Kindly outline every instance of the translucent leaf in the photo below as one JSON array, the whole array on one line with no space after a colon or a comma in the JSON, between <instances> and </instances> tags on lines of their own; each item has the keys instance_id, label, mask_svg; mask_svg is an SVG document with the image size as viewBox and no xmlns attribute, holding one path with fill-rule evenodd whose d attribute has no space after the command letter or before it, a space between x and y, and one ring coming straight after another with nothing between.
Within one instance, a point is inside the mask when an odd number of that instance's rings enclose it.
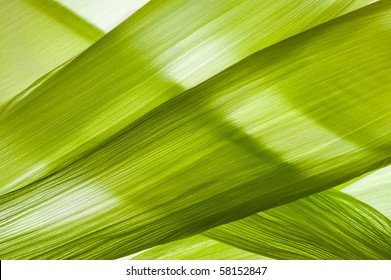
<instances>
[{"instance_id":1,"label":"translucent leaf","mask_svg":"<svg viewBox=\"0 0 391 280\"><path fill-rule=\"evenodd\" d=\"M0 106L23 90L41 76L83 51L93 43L103 36L104 33L97 28L53 1L15 0L0 0L0 36L1 40L0 51Z\"/></svg>"},{"instance_id":2,"label":"translucent leaf","mask_svg":"<svg viewBox=\"0 0 391 280\"><path fill-rule=\"evenodd\" d=\"M256 254L254 254L214 240L201 235L197 235L192 237L157 246L130 258L134 260L224 260L231 259L229 260L242 259L247 260L252 259L256 260L263 259L269 259Z\"/></svg>"},{"instance_id":3,"label":"translucent leaf","mask_svg":"<svg viewBox=\"0 0 391 280\"><path fill-rule=\"evenodd\" d=\"M391 21L391 2L384 1L320 26L255 54L202 84L163 104L72 164L43 179L1 197L1 228L0 258L116 258L157 245L196 234L213 227L245 217L292 201L336 185L381 165L391 157L390 116L388 112L391 64L388 49L391 39L390 25L384 24ZM2 120L7 126L7 137L15 131L10 128L23 123L23 117L17 116L19 108L12 108ZM48 91L56 84L50 80L44 86ZM31 106L42 97L38 96L27 103ZM29 111L25 114L31 117L38 113ZM14 136L27 137L16 130ZM36 140L35 145L48 148ZM64 68L58 78L67 73ZM56 132L66 134L65 129Z\"/></svg>"},{"instance_id":4,"label":"translucent leaf","mask_svg":"<svg viewBox=\"0 0 391 280\"><path fill-rule=\"evenodd\" d=\"M391 259L391 221L372 208L352 197L337 191L325 191L280 207L274 208L235 222L212 229L204 233L207 236L255 253L278 259Z\"/></svg>"},{"instance_id":5,"label":"translucent leaf","mask_svg":"<svg viewBox=\"0 0 391 280\"><path fill-rule=\"evenodd\" d=\"M148 0L82 0L84 1L76 0L55 0L58 2L69 8L72 11L86 19L106 32L110 31L125 19L131 15L139 9L144 5L150 1Z\"/></svg>"},{"instance_id":6,"label":"translucent leaf","mask_svg":"<svg viewBox=\"0 0 391 280\"><path fill-rule=\"evenodd\" d=\"M103 36L104 32L100 28L106 31L114 27L145 4L148 0L116 1L114 5L112 1L92 0L77 1L69 0L56 1L50 0L14 0L10 1L0 0L0 23L0 36L2 40L0 62L2 69L0 69L0 106L20 92L41 76L79 54ZM94 25L98 23L99 29Z\"/></svg>"},{"instance_id":7,"label":"translucent leaf","mask_svg":"<svg viewBox=\"0 0 391 280\"><path fill-rule=\"evenodd\" d=\"M391 219L391 166L386 167L372 173L364 178L346 187L342 191L353 196L358 199L370 205L375 208L380 212L390 219Z\"/></svg>"},{"instance_id":8,"label":"translucent leaf","mask_svg":"<svg viewBox=\"0 0 391 280\"><path fill-rule=\"evenodd\" d=\"M338 0L318 1L311 0L301 1L253 1L221 0L217 1L201 0L175 0L171 1L154 1L147 4L140 10L45 82L19 97L0 113L0 176L1 194L17 189L81 157L84 152L92 149L155 107L174 96L210 77L254 52L323 22L371 2Z\"/></svg>"},{"instance_id":9,"label":"translucent leaf","mask_svg":"<svg viewBox=\"0 0 391 280\"><path fill-rule=\"evenodd\" d=\"M205 259L250 259L265 258L261 254L280 259L354 259L389 258L388 252L391 242L390 228L391 222L380 213L355 198L333 191L325 191L279 207L259 213L248 218L218 227L206 232L204 236L200 235L154 247L132 257L129 259ZM389 213L391 195L387 193L389 189L390 167L386 167L350 184L343 191L359 198L387 214ZM213 236L219 240L212 240Z\"/></svg>"}]
</instances>

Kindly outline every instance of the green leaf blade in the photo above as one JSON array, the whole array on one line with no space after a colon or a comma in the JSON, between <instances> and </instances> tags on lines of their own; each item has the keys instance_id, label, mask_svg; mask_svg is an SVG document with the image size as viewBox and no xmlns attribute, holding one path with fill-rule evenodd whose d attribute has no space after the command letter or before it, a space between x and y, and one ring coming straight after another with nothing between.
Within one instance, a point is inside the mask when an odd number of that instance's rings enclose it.
<instances>
[{"instance_id":1,"label":"green leaf blade","mask_svg":"<svg viewBox=\"0 0 391 280\"><path fill-rule=\"evenodd\" d=\"M268 210L238 221L212 229L204 233L208 237L233 245L248 251L279 259L391 259L391 221L372 208L352 197L337 191L325 191L280 207Z\"/></svg>"},{"instance_id":2,"label":"green leaf blade","mask_svg":"<svg viewBox=\"0 0 391 280\"><path fill-rule=\"evenodd\" d=\"M343 189L342 191L370 205L387 217L391 220L391 166L387 166L370 174L364 178L351 184Z\"/></svg>"},{"instance_id":3,"label":"green leaf blade","mask_svg":"<svg viewBox=\"0 0 391 280\"><path fill-rule=\"evenodd\" d=\"M272 1L247 1L241 4L236 1L191 1L178 0L169 2L159 1L149 3L94 45L50 79L10 106L0 117L0 151L8 151L0 155L1 192L8 192L30 183L79 158L152 109L189 88L194 86L256 51L358 7L365 5L372 1L299 1L280 2ZM194 11L202 11L204 16L200 17Z\"/></svg>"},{"instance_id":4,"label":"green leaf blade","mask_svg":"<svg viewBox=\"0 0 391 280\"><path fill-rule=\"evenodd\" d=\"M0 73L0 107L32 83L41 76L49 72L54 68L77 55L86 49L105 34L98 29L61 6L57 5L52 1L41 1L40 5L37 1L27 1L15 0L13 1L1 0L0 5L1 8L0 13L1 17L0 22L1 51L0 62L1 66Z\"/></svg>"},{"instance_id":5,"label":"green leaf blade","mask_svg":"<svg viewBox=\"0 0 391 280\"><path fill-rule=\"evenodd\" d=\"M376 115L386 111L389 92L380 92L391 83L385 74L391 72L387 52L368 53L368 57L358 57L352 66L364 61L367 67L357 76L366 75L367 79L356 79L354 96L363 97L354 99L365 112L377 108L379 112L370 113L374 118L373 131L367 127L367 118L356 118L357 107L347 108L343 102L316 97L317 104L344 110L343 118L352 116L356 131L369 129L371 137L364 137L356 143L342 133L334 133L294 107L294 102L283 96L290 93L295 97L308 94L317 88L317 80L312 82L313 74L322 71L317 63L307 57L317 57L322 65L343 64L347 57L350 62L357 52L348 52L365 44L387 47L381 43L390 39L389 29L385 31L384 20L390 21L390 2L380 2L359 12L322 26L273 46L239 63L202 84L161 105L90 151L78 160L53 174L20 189L15 189L1 197L2 229L1 258L116 258L157 245L196 234L215 226L243 218L254 213L272 208L329 188L379 166L391 157L388 147L391 142L390 135L386 129L390 120L389 114ZM337 71L330 81L326 75L322 85L342 101L345 88L335 89L334 80L344 80L346 75L354 75L354 68ZM14 118L19 108L5 116L2 124L9 125L3 131L8 139L22 137L22 130L8 136L12 129L24 123L23 117ZM370 34L370 40L365 36L345 36L344 27L352 28L360 24L363 28L361 35ZM69 80L74 73L65 67L58 79ZM41 87L48 91L59 81L50 80ZM338 34L340 45L324 45ZM380 60L382 71L380 75L371 75ZM30 106L42 98L39 94L35 99L23 100ZM42 149L56 149L46 143L40 143ZM294 71L295 66L305 66L307 76L298 68ZM348 133L352 126L342 125L344 132ZM272 86L280 82L285 86L280 89ZM64 108L72 108L72 102L65 102ZM332 123L337 124L341 117L336 115ZM369 96L373 96L375 101L367 102ZM39 110L28 114L38 116ZM30 153L28 159L38 160ZM72 65L82 66L80 60ZM70 133L59 129L56 133ZM306 88L302 87L304 77Z\"/></svg>"},{"instance_id":6,"label":"green leaf blade","mask_svg":"<svg viewBox=\"0 0 391 280\"><path fill-rule=\"evenodd\" d=\"M186 239L179 240L152 248L148 250L130 258L132 260L228 260L226 259L235 260L248 260L253 259L255 260L268 259L268 258L239 249L214 240L201 235L197 235Z\"/></svg>"}]
</instances>

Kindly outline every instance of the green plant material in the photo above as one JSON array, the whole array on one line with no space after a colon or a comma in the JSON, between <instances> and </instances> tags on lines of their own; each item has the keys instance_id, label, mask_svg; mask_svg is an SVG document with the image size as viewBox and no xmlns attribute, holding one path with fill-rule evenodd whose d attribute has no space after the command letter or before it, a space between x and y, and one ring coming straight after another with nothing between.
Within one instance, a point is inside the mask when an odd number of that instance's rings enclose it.
<instances>
[{"instance_id":1,"label":"green plant material","mask_svg":"<svg viewBox=\"0 0 391 280\"><path fill-rule=\"evenodd\" d=\"M268 258L243 250L234 247L211 239L201 235L197 235L191 237L155 247L129 258L135 260L235 260L239 259L252 260L268 259Z\"/></svg>"},{"instance_id":2,"label":"green plant material","mask_svg":"<svg viewBox=\"0 0 391 280\"><path fill-rule=\"evenodd\" d=\"M265 254L280 259L348 259L387 258L390 251L384 251L391 246L390 223L382 214L389 215L391 194L388 194L390 188L385 187L390 184L390 165L353 182L349 185L343 184L345 191L378 209L373 209L355 198L335 191L326 191L254 215L245 219L221 226L206 232L206 236L199 235L185 239L154 247L129 258L132 259L195 259L199 258L218 259L226 257L229 259L250 259L265 258L261 254ZM227 252L214 255L213 252L220 252L219 248L226 248ZM240 254L229 254L230 250L239 250ZM212 239L215 235L221 242ZM343 189L338 186L333 189ZM245 250L234 247L235 245Z\"/></svg>"},{"instance_id":3,"label":"green plant material","mask_svg":"<svg viewBox=\"0 0 391 280\"><path fill-rule=\"evenodd\" d=\"M0 113L0 193L4 194L24 186L76 160L158 105L189 88L201 82L252 53L327 20L367 4L372 1L348 1L344 0L322 1L307 0L303 1L244 1L175 0L171 1L152 1L49 79L20 96ZM261 61L258 67L269 62ZM293 66L285 71L291 71Z\"/></svg>"},{"instance_id":4,"label":"green plant material","mask_svg":"<svg viewBox=\"0 0 391 280\"><path fill-rule=\"evenodd\" d=\"M387 110L390 98L391 72L388 47L391 42L390 25L384 24L391 21L391 1L377 3L301 34L255 54L202 84L161 105L81 159L51 175L30 185L1 197L1 229L0 258L118 258L153 246L200 233L210 228L248 216L332 187L385 163L391 157L389 128L391 117ZM22 122L22 117L12 118L20 109L14 109L3 119L9 126L7 136L11 133L9 128ZM330 109L307 112L309 107ZM41 96L29 102L32 109ZM307 103L307 95L313 95L313 102ZM44 85L48 90L56 84L49 83ZM64 68L58 78L67 76ZM298 103L302 96L303 104Z\"/></svg>"},{"instance_id":5,"label":"green plant material","mask_svg":"<svg viewBox=\"0 0 391 280\"><path fill-rule=\"evenodd\" d=\"M325 191L295 202L271 209L232 223L223 225L205 232L206 236L255 253L278 259L391 259L391 221L371 207L350 196L337 191Z\"/></svg>"},{"instance_id":6,"label":"green plant material","mask_svg":"<svg viewBox=\"0 0 391 280\"><path fill-rule=\"evenodd\" d=\"M92 25L75 15L66 10L65 8L50 1L44 1L0 0L0 35L1 39L0 58L0 106L17 94L23 90L41 76L83 51L93 43L103 36L104 33Z\"/></svg>"},{"instance_id":7,"label":"green plant material","mask_svg":"<svg viewBox=\"0 0 391 280\"><path fill-rule=\"evenodd\" d=\"M391 166L389 166L376 171L362 179L346 187L342 191L353 196L358 199L370 205L387 217L391 220Z\"/></svg>"},{"instance_id":8,"label":"green plant material","mask_svg":"<svg viewBox=\"0 0 391 280\"><path fill-rule=\"evenodd\" d=\"M76 0L55 0L70 9L72 11L86 19L106 32L107 32L114 28L121 22L139 9L144 5L150 1L148 0L115 0L114 4L112 0L82 0L84 1Z\"/></svg>"}]
</instances>

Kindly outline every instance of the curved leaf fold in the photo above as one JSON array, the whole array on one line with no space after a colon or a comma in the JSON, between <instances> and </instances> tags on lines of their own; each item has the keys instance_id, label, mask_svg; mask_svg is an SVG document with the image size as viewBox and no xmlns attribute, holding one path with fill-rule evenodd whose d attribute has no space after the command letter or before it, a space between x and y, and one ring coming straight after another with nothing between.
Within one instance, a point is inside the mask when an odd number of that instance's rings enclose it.
<instances>
[{"instance_id":1,"label":"curved leaf fold","mask_svg":"<svg viewBox=\"0 0 391 280\"><path fill-rule=\"evenodd\" d=\"M278 259L391 259L391 221L372 208L352 197L337 191L325 191L297 201L259 213L241 220L212 229L203 233L208 237L218 240L251 252Z\"/></svg>"}]
</instances>

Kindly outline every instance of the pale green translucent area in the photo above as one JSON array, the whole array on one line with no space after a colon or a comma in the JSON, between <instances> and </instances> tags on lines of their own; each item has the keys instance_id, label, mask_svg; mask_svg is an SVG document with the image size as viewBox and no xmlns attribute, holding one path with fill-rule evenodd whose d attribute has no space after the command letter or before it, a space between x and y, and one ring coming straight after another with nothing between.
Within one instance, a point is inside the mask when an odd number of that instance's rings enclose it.
<instances>
[{"instance_id":1,"label":"pale green translucent area","mask_svg":"<svg viewBox=\"0 0 391 280\"><path fill-rule=\"evenodd\" d=\"M391 166L389 166L376 171L362 179L346 187L342 191L349 194L375 208L380 212L390 219L391 219Z\"/></svg>"},{"instance_id":2,"label":"pale green translucent area","mask_svg":"<svg viewBox=\"0 0 391 280\"><path fill-rule=\"evenodd\" d=\"M278 259L391 259L391 221L372 208L352 197L337 191L325 191L291 203L265 211L241 220L215 228L204 233L207 236L252 252Z\"/></svg>"},{"instance_id":3,"label":"pale green translucent area","mask_svg":"<svg viewBox=\"0 0 391 280\"><path fill-rule=\"evenodd\" d=\"M391 119L387 109L390 103L391 67L388 49L391 39L391 3L387 1L377 3L299 35L257 53L194 88L159 106L68 166L32 184L1 196L0 258L118 258L158 245L197 234L214 227L296 200L337 185L382 165L390 159L391 136L388 129ZM365 254L360 255L359 247L344 257L384 258L388 251L389 220L359 203L353 202L357 221L370 221L377 230L374 238L383 245L377 254L364 240L361 228L357 228L360 248ZM24 136L10 129L15 126L23 126L17 105L4 115L1 123L9 125L4 130L16 140ZM59 72L56 80L44 84L47 93L57 87L58 80L76 83L69 78L78 79L68 67ZM295 122L299 113L309 120L285 136L280 130L290 129L285 124ZM31 106L46 99L40 95L33 99L28 96L23 106ZM332 206L327 196L323 205L308 206L309 212ZM334 208L351 209L344 197ZM305 154L302 141L314 145ZM58 128L53 125L44 128L47 135ZM260 118L267 108L273 118ZM26 115L40 117L39 111L31 110ZM36 146L43 145L36 140L24 137L24 141L32 141ZM49 105L47 118L56 118ZM279 140L284 137L292 143L289 147ZM64 108L71 105L74 100L63 100ZM85 108L96 100L84 100ZM62 125L62 133L66 139L68 133ZM347 76L350 80L348 85L343 84ZM75 60L69 66L81 65ZM312 94L314 98L309 104L308 96ZM326 253L324 257L339 257ZM94 86L91 81L84 89ZM329 108L330 112L315 108ZM321 157L326 150L329 157ZM266 109L263 100L269 105ZM118 83L123 86L121 78Z\"/></svg>"},{"instance_id":4,"label":"pale green translucent area","mask_svg":"<svg viewBox=\"0 0 391 280\"><path fill-rule=\"evenodd\" d=\"M6 107L0 115L0 177L1 193L6 193L24 186L77 159L152 109L188 88L194 86L258 50L266 47L309 28L369 3L369 0L355 1L338 0L318 1L311 0L301 1L255 1L220 0L216 1L202 0L176 0L172 1L154 1L149 3L57 73ZM357 147L349 142L339 150L357 151ZM324 132L328 139L334 139L334 133ZM38 6L47 2L32 1ZM268 61L258 63L257 68Z\"/></svg>"},{"instance_id":5,"label":"pale green translucent area","mask_svg":"<svg viewBox=\"0 0 391 280\"><path fill-rule=\"evenodd\" d=\"M27 87L40 77L73 57L83 51L103 35L103 32L87 22L58 5L53 5L51 1L11 0L0 0L0 93L0 106Z\"/></svg>"},{"instance_id":6,"label":"pale green translucent area","mask_svg":"<svg viewBox=\"0 0 391 280\"><path fill-rule=\"evenodd\" d=\"M254 260L269 259L260 255L249 252L211 239L201 235L197 235L186 239L179 240L152 248L142 253L130 258L133 260L238 260L242 259L249 260Z\"/></svg>"},{"instance_id":7,"label":"pale green translucent area","mask_svg":"<svg viewBox=\"0 0 391 280\"><path fill-rule=\"evenodd\" d=\"M106 32L111 30L128 17L139 9L144 5L150 1L148 0L55 0L68 8L72 11L81 16L98 27Z\"/></svg>"},{"instance_id":8,"label":"pale green translucent area","mask_svg":"<svg viewBox=\"0 0 391 280\"><path fill-rule=\"evenodd\" d=\"M225 90L226 83L216 84L213 89L222 93L212 101L212 108L219 108L224 118L242 129L256 141L276 151L280 151L285 162L294 164L310 175L326 168L324 163L337 154L341 158L346 157L347 161L356 161L358 156L376 156L383 159L391 151L390 140L391 123L390 118L390 94L391 72L388 64L391 58L389 48L391 44L389 11L373 16L364 17L364 13L372 8L390 5L388 1L378 5L374 4L351 17L362 18L359 22L352 21L340 26L317 28L317 34L310 32L301 34L300 47L295 47L287 42L276 45L241 62L242 71L229 70L220 76L220 81L236 79L239 83L245 76L246 84ZM254 71L255 65L265 65L258 71ZM343 168L336 161L334 167ZM341 41L342 36L346 36L346 40ZM342 16L335 23L343 20ZM364 168L362 173L369 171ZM379 18L373 22L374 17ZM382 81L379 85L376 81Z\"/></svg>"},{"instance_id":9,"label":"pale green translucent area","mask_svg":"<svg viewBox=\"0 0 391 280\"><path fill-rule=\"evenodd\" d=\"M338 190L342 190L343 192L343 189L357 181L358 181L375 172L376 172L375 170L371 170L371 171L364 173L361 175L354 178L339 185L334 187L333 189Z\"/></svg>"}]
</instances>

